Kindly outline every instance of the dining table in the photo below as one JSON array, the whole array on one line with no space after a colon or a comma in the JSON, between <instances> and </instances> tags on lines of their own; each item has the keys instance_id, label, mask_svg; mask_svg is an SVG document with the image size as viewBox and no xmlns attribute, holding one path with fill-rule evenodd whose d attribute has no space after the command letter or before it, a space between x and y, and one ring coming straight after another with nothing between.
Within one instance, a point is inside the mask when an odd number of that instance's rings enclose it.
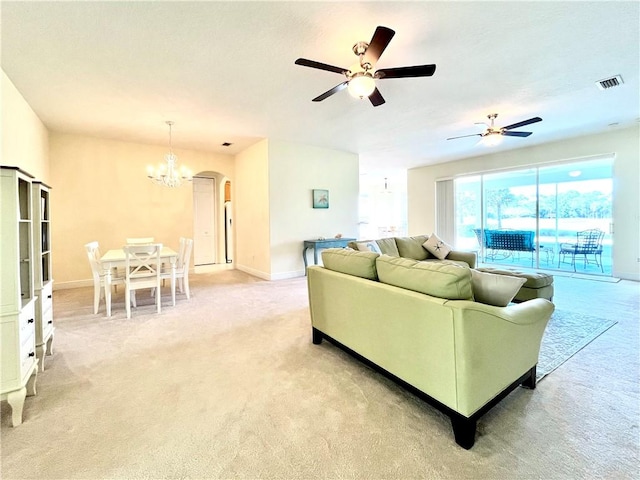
<instances>
[{"instance_id":1,"label":"dining table","mask_svg":"<svg viewBox=\"0 0 640 480\"><path fill-rule=\"evenodd\" d=\"M105 252L100 259L103 270L105 281L105 295L107 312L107 316L111 317L111 295L112 273L112 268L124 268L126 265L126 256L124 248L112 249ZM163 246L160 253L161 260L169 262L171 266L171 285L172 303L174 307L176 303L175 298L176 262L177 264L178 253L169 247ZM160 291L155 293L160 296Z\"/></svg>"}]
</instances>

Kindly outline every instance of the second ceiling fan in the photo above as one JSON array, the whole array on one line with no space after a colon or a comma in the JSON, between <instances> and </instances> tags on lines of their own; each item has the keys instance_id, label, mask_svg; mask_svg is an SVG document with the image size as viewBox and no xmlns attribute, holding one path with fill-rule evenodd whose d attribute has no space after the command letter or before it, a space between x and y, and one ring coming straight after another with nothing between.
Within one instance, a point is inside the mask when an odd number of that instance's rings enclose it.
<instances>
[{"instance_id":1,"label":"second ceiling fan","mask_svg":"<svg viewBox=\"0 0 640 480\"><path fill-rule=\"evenodd\" d=\"M381 69L374 71L374 67L383 52L395 34L394 30L378 25L370 42L358 42L351 48L360 60L348 69L338 67L302 58L296 59L295 64L332 72L345 75L346 80L312 100L315 102L319 102L340 91L347 88L353 96L361 98L368 97L374 107L386 103L375 84L376 79L419 77L432 76L435 72L436 64Z\"/></svg>"},{"instance_id":2,"label":"second ceiling fan","mask_svg":"<svg viewBox=\"0 0 640 480\"><path fill-rule=\"evenodd\" d=\"M542 121L541 117L535 117L522 121L503 127L495 127L494 122L498 115L496 112L487 116L490 121L490 125L483 122L475 124L478 125L484 125L488 128L482 133L478 133L447 138L447 140L476 136L487 137L498 135L506 136L527 137L533 133L531 132L515 131L511 131L512 129L517 128Z\"/></svg>"}]
</instances>

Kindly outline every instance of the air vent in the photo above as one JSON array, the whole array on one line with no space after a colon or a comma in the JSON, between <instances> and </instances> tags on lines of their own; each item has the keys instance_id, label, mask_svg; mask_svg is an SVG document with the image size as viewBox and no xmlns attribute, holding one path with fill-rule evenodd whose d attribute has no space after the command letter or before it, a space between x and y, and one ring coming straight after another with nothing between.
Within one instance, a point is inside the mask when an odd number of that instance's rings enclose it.
<instances>
[{"instance_id":1,"label":"air vent","mask_svg":"<svg viewBox=\"0 0 640 480\"><path fill-rule=\"evenodd\" d=\"M605 90L622 85L623 83L622 77L619 75L613 77L597 81L596 84L600 90Z\"/></svg>"}]
</instances>

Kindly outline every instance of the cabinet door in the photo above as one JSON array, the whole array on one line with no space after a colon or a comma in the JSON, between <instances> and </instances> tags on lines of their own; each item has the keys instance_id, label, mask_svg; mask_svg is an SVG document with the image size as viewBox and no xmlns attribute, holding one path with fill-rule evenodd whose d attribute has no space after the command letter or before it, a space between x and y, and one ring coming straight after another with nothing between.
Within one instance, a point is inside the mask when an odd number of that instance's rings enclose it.
<instances>
[{"instance_id":1,"label":"cabinet door","mask_svg":"<svg viewBox=\"0 0 640 480\"><path fill-rule=\"evenodd\" d=\"M0 277L0 314L15 314L20 311L23 306L33 299L34 294L33 273L32 216L31 180L28 175L17 169L2 167L1 172L0 194L1 200L0 230L2 234L2 243Z\"/></svg>"}]
</instances>

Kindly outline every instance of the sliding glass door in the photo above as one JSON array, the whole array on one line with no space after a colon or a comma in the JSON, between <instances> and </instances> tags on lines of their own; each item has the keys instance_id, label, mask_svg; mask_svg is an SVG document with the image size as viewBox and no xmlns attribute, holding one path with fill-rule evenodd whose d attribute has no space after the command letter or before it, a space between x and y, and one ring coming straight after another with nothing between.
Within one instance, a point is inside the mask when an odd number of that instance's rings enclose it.
<instances>
[{"instance_id":1,"label":"sliding glass door","mask_svg":"<svg viewBox=\"0 0 640 480\"><path fill-rule=\"evenodd\" d=\"M579 162L540 168L540 236L548 243L555 246L554 259L556 269L565 270L575 268L576 272L611 275L613 238L612 219L612 199L613 183L612 178L613 158L599 160ZM571 246L580 243L590 230L600 232L597 244L572 250Z\"/></svg>"},{"instance_id":2,"label":"sliding glass door","mask_svg":"<svg viewBox=\"0 0 640 480\"><path fill-rule=\"evenodd\" d=\"M575 271L590 274L611 275L612 233L612 158L601 159L530 168L458 178L454 180L455 192L456 244L458 248L478 250L480 261L489 264Z\"/></svg>"}]
</instances>

